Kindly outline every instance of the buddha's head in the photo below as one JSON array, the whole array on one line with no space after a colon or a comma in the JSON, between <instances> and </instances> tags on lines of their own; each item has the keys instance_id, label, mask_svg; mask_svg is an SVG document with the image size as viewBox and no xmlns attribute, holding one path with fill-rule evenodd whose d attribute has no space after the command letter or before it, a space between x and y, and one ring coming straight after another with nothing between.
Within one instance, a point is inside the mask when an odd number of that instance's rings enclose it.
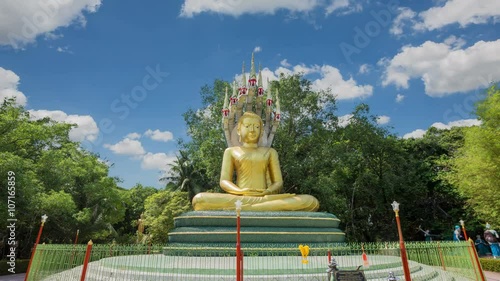
<instances>
[{"instance_id":1,"label":"buddha's head","mask_svg":"<svg viewBox=\"0 0 500 281\"><path fill-rule=\"evenodd\" d=\"M263 126L262 120L260 116L252 112L246 112L238 119L237 130L238 134L241 143L258 143L260 138Z\"/></svg>"}]
</instances>

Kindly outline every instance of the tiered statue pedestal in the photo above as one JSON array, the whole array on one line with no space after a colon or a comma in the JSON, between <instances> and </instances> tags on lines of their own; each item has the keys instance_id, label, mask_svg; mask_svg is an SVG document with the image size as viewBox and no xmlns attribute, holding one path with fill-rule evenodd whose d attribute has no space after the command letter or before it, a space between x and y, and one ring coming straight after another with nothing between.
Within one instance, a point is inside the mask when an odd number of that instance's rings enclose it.
<instances>
[{"instance_id":1,"label":"tiered statue pedestal","mask_svg":"<svg viewBox=\"0 0 500 281\"><path fill-rule=\"evenodd\" d=\"M241 229L240 233L241 243L280 243L287 244L298 243L302 244L309 243L333 243L344 242L345 234L338 228L340 221L334 214L315 212L294 212L290 211L276 212L252 212L242 211L240 216L241 224ZM175 229L168 234L170 243L202 244L215 243L236 243L236 224L237 220L235 211L192 211L175 218Z\"/></svg>"}]
</instances>

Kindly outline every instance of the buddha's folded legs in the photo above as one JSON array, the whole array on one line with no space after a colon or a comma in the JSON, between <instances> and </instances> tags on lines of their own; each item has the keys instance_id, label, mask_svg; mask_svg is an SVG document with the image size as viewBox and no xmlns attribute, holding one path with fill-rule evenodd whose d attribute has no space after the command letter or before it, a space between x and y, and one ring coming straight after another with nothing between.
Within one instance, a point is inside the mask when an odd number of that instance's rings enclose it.
<instances>
[{"instance_id":1,"label":"buddha's folded legs","mask_svg":"<svg viewBox=\"0 0 500 281\"><path fill-rule=\"evenodd\" d=\"M199 193L194 197L192 202L194 210L198 211L205 210L235 210L235 202L240 199L243 203L242 210L253 211L317 211L319 207L319 202L315 197L308 195L280 194L274 195L269 195L260 197L254 196L241 196L229 194L213 193Z\"/></svg>"},{"instance_id":2,"label":"buddha's folded legs","mask_svg":"<svg viewBox=\"0 0 500 281\"><path fill-rule=\"evenodd\" d=\"M295 195L290 197L264 201L259 203L256 203L243 209L250 211L309 211L313 212L319 210L319 204L318 200L314 197L310 195Z\"/></svg>"}]
</instances>

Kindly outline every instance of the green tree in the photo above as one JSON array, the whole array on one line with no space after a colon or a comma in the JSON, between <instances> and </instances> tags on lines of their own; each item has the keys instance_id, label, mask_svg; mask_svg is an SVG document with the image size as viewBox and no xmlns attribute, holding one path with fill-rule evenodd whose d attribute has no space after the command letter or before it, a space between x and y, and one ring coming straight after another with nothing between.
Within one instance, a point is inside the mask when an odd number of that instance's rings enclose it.
<instances>
[{"instance_id":1,"label":"green tree","mask_svg":"<svg viewBox=\"0 0 500 281\"><path fill-rule=\"evenodd\" d=\"M145 202L144 223L146 228L146 232L151 242L156 243L166 243L168 240L168 232L174 228L174 217L178 216L183 213L189 211L191 208L190 202L188 201L186 192L163 190L148 197Z\"/></svg>"},{"instance_id":2,"label":"green tree","mask_svg":"<svg viewBox=\"0 0 500 281\"><path fill-rule=\"evenodd\" d=\"M462 219L468 222L468 229L472 231L475 220L474 214L467 209L465 198L459 194L455 186L444 180L443 177L450 173L449 162L456 153L459 148L463 146L464 140L464 128L460 127L454 127L450 129L438 129L431 126L422 138L401 140L404 147L409 153L411 157L408 161L411 161L415 167L419 181L425 192L425 196L420 198L416 201L414 206L416 210L413 221L425 229L429 229L434 234L441 234L443 239L451 239L453 227ZM423 234L419 233L421 239Z\"/></svg>"},{"instance_id":3,"label":"green tree","mask_svg":"<svg viewBox=\"0 0 500 281\"><path fill-rule=\"evenodd\" d=\"M359 241L393 240L397 238L396 228L391 202L395 200L401 203L402 220L407 226L403 232L408 239L418 239L423 237L417 228L431 217L445 222L431 222L432 231L445 231L461 218L473 219L463 207L463 198L455 192L453 185L441 182L439 174L447 169L439 160L449 158L461 144L461 135L454 130L449 133L436 132L432 128L424 140L403 140L390 133L389 129L377 125L376 116L371 115L367 105L361 104L355 108L347 125L339 123L336 113L336 101L329 91L312 91L311 82L298 75L282 76L270 86L273 92L279 89L282 119L272 145L279 153L285 192L314 195L320 202L320 210L336 214L342 221L341 228L345 230L348 240ZM222 155L226 146L221 125L221 113L224 91L228 83L216 79L213 85L202 87L202 109L191 109L184 115L192 141L181 145L198 173L207 175L207 185L213 188L215 192L221 192L218 186Z\"/></svg>"},{"instance_id":4,"label":"green tree","mask_svg":"<svg viewBox=\"0 0 500 281\"><path fill-rule=\"evenodd\" d=\"M405 210L411 210L414 205L414 198L422 198L422 190L416 178L416 173L407 153L401 145L398 139L376 123L376 116L371 116L367 105L362 104L356 107L346 125L342 124L329 134L328 145L323 146L323 162L318 163L324 168L319 178L320 186L323 191L320 197L327 198L326 207L327 211L338 215L342 222L348 239L354 241L372 241L396 239L397 232L387 230L395 227L393 214L391 206L392 201L397 200ZM407 212L406 218L411 217Z\"/></svg>"},{"instance_id":5,"label":"green tree","mask_svg":"<svg viewBox=\"0 0 500 281\"><path fill-rule=\"evenodd\" d=\"M171 168L168 176L160 179L167 182L166 189L173 191L182 191L187 192L189 200L190 202L196 194L205 190L203 183L207 181L203 179L204 177L196 168L192 161L188 157L187 152L181 150L176 157L173 164L169 164Z\"/></svg>"},{"instance_id":6,"label":"green tree","mask_svg":"<svg viewBox=\"0 0 500 281\"><path fill-rule=\"evenodd\" d=\"M53 241L68 243L71 243L75 231L76 219L72 216L77 212L77 208L72 196L64 191L63 190L59 191L52 190L47 193L40 194L40 211L45 214L50 214L50 223L47 223L47 227L44 231L46 237L49 237Z\"/></svg>"},{"instance_id":7,"label":"green tree","mask_svg":"<svg viewBox=\"0 0 500 281\"><path fill-rule=\"evenodd\" d=\"M145 204L145 200L150 196L158 192L156 188L148 186L144 186L140 184L137 184L129 190L123 189L120 193L121 199L125 205L125 216L123 220L117 223L114 227L119 235L116 240L119 243L135 243L137 239L137 234L138 220L144 212Z\"/></svg>"},{"instance_id":8,"label":"green tree","mask_svg":"<svg viewBox=\"0 0 500 281\"><path fill-rule=\"evenodd\" d=\"M224 91L226 87L230 88L229 83L219 80L215 80L213 86L203 86L200 93L201 97L201 109L189 109L183 116L188 128L189 142L180 142L179 145L183 151L187 152L186 156L193 165L193 169L198 173L204 175L203 181L198 185L221 192L218 184L223 153L226 147L221 121L221 110L223 103Z\"/></svg>"},{"instance_id":9,"label":"green tree","mask_svg":"<svg viewBox=\"0 0 500 281\"><path fill-rule=\"evenodd\" d=\"M304 79L299 75L286 76L282 75L279 81L274 82L271 90L279 89L282 120L274 138L273 147L278 151L284 180L284 192L308 194L317 195L322 188L317 185L317 176L324 169L318 161L325 162L323 148L328 145L328 137L334 130L337 119L334 113L336 107L334 98L330 93L322 91L318 92L311 89L311 81ZM324 202L320 200L322 207Z\"/></svg>"},{"instance_id":10,"label":"green tree","mask_svg":"<svg viewBox=\"0 0 500 281\"><path fill-rule=\"evenodd\" d=\"M451 165L453 173L448 174L447 179L456 186L461 193L467 197L467 201L482 221L488 222L495 227L500 227L500 194L499 190L500 176L500 90L497 86L493 86L488 89L485 99L477 103L476 111L478 118L483 123L479 126L470 127L465 129L465 142L463 146L452 160Z\"/></svg>"},{"instance_id":11,"label":"green tree","mask_svg":"<svg viewBox=\"0 0 500 281\"><path fill-rule=\"evenodd\" d=\"M75 125L56 122L48 118L33 120L27 110L21 106L16 105L14 99L5 99L0 106L0 174L5 176L0 176L1 194L3 198L8 198L7 187L13 183L6 178L9 171L15 174L15 212L17 237L20 241L21 255L28 255L35 239L41 216L46 212L49 217L41 241L62 242L72 241L77 229L81 230L81 240L93 239L103 241L117 236L112 225L123 219L125 209L119 195L116 179L108 176L108 166L100 160L98 156L81 149L80 144L69 139L69 132ZM7 218L7 201L3 200L0 203L0 215ZM5 230L5 219L0 224ZM3 231L0 239L6 239Z\"/></svg>"}]
</instances>

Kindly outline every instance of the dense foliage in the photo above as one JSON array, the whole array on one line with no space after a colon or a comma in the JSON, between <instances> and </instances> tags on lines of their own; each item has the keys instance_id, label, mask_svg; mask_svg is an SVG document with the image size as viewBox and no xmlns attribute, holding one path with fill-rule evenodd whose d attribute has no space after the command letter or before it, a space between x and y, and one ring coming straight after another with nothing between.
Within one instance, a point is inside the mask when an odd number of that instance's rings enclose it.
<instances>
[{"instance_id":1,"label":"dense foliage","mask_svg":"<svg viewBox=\"0 0 500 281\"><path fill-rule=\"evenodd\" d=\"M378 125L368 106L362 103L354 109L349 120L338 120L334 93L312 91L310 81L296 75L281 78L271 84L272 91L279 90L281 103L282 121L274 139L273 147L278 151L285 184L284 192L313 195L320 200L320 211L333 213L340 218L349 241L385 241L398 239L391 202L395 200L401 203L401 217L405 239L424 240L422 229L429 229L439 239L450 239L453 228L461 218L466 221L469 236L482 233L484 224L488 222L495 228L499 227L500 137L500 90L494 86L489 89L485 99L477 104L477 115L482 122L481 126L443 130L431 128L420 139L401 139L392 134L389 129ZM15 205L16 231L21 256L28 256L36 236L41 215L49 214L49 222L45 226L42 242L59 243L72 243L79 228L79 242L85 243L90 239L99 242L135 243L166 242L168 231L172 230L174 217L191 209L190 201L195 194L202 191L222 192L218 185L223 152L226 147L221 122L222 98L227 82L216 80L213 85L201 89L201 108L188 110L184 115L190 137L190 141L180 141L178 157L170 167L171 173L165 177L166 189L160 190L138 184L129 190L119 188L117 179L109 176L109 166L96 155L82 149L80 144L69 139L69 133L74 125L56 122L48 118L34 120L26 109L15 104L14 100L5 100L0 107L0 179L2 198L7 198L9 170L15 177ZM3 248L8 238L5 219L0 223ZM0 214L2 218L8 217L7 200L0 200ZM144 235L137 233L140 215L145 227Z\"/></svg>"},{"instance_id":2,"label":"dense foliage","mask_svg":"<svg viewBox=\"0 0 500 281\"><path fill-rule=\"evenodd\" d=\"M166 243L168 239L167 233L174 228L174 218L191 209L190 203L187 199L187 196L185 192L174 192L166 190L163 190L147 198L145 202L145 224L148 228L149 241L153 243Z\"/></svg>"},{"instance_id":3,"label":"dense foliage","mask_svg":"<svg viewBox=\"0 0 500 281\"><path fill-rule=\"evenodd\" d=\"M405 237L414 240L423 240L423 229L428 229L439 239L450 239L454 227L461 218L468 222L470 234L480 233L484 223L468 205L463 192L459 192L454 184L444 179L444 174L450 173L450 161L464 143L464 128L445 130L430 128L424 137L419 139L401 139L390 133L389 129L376 124L376 117L371 115L367 105L361 104L355 108L348 123L338 121L333 93L311 91L311 82L296 75L281 78L270 87L279 89L281 105L282 121L276 135L273 145L278 151L285 184L285 192L312 194L320 200L320 210L336 214L343 222L342 227L351 241L376 241L397 239L391 202L395 200L401 203L401 215ZM191 167L206 176L198 185L221 193L218 183L222 155L226 146L221 125L221 113L224 89L230 86L227 82L216 80L213 85L203 87L201 92L202 108L190 110L184 115L191 138L190 142L182 143L183 156L191 159Z\"/></svg>"},{"instance_id":4,"label":"dense foliage","mask_svg":"<svg viewBox=\"0 0 500 281\"><path fill-rule=\"evenodd\" d=\"M488 222L495 228L500 227L500 118L500 89L494 86L487 90L486 98L477 104L477 113L478 117L482 122L481 126L472 127L465 129L465 141L463 146L459 148L456 156L451 161L452 172L444 175L458 190L462 194L467 197L467 201L480 219Z\"/></svg>"},{"instance_id":5,"label":"dense foliage","mask_svg":"<svg viewBox=\"0 0 500 281\"><path fill-rule=\"evenodd\" d=\"M47 223L44 229L43 242L71 243L75 236L77 229L80 229L80 239L86 240L105 241L117 235L113 226L124 219L125 207L120 198L120 192L115 179L108 176L108 166L95 155L81 149L79 143L69 140L69 132L73 125L54 122L48 118L33 120L24 108L16 105L13 100L5 100L0 107L0 173L1 197L7 199L8 174L15 174L15 180L11 179L10 187L15 181L15 192L13 200L15 205L12 215L16 220L16 232L21 254L25 256L29 253L37 234L41 215L49 214L51 223ZM8 215L7 200L0 200L0 216L7 219ZM6 225L7 221L5 219L0 222L2 241L7 241Z\"/></svg>"}]
</instances>

